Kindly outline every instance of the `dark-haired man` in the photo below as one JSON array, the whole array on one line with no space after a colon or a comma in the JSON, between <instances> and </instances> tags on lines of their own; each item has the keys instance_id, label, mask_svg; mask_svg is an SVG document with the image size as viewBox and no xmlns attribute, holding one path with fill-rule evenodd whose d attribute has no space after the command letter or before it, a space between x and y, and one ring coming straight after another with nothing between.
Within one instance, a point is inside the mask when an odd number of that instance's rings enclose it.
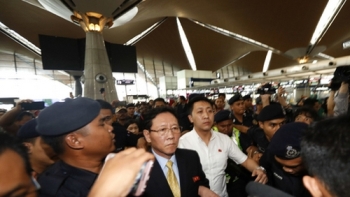
<instances>
[{"instance_id":1,"label":"dark-haired man","mask_svg":"<svg viewBox=\"0 0 350 197\"><path fill-rule=\"evenodd\" d=\"M21 127L17 134L17 137L20 138L28 150L30 161L32 168L32 174L34 178L35 178L51 165L58 159L57 156L49 146L44 142L43 141L39 134L36 130L37 123L36 119L32 119Z\"/></svg>"},{"instance_id":2,"label":"dark-haired man","mask_svg":"<svg viewBox=\"0 0 350 197\"><path fill-rule=\"evenodd\" d=\"M126 107L127 111L127 114L130 118L135 119L137 118L137 115L135 115L135 104L133 103L129 103L129 105L128 103Z\"/></svg>"},{"instance_id":3,"label":"dark-haired man","mask_svg":"<svg viewBox=\"0 0 350 197\"><path fill-rule=\"evenodd\" d=\"M153 108L164 107L166 106L166 103L164 99L162 98L156 98L154 101L154 103Z\"/></svg>"},{"instance_id":4,"label":"dark-haired man","mask_svg":"<svg viewBox=\"0 0 350 197\"><path fill-rule=\"evenodd\" d=\"M252 176L257 176L256 181L266 183L267 179L263 168L259 167L256 162L248 158L228 136L217 132L213 132L212 128L214 121L214 114L212 104L210 100L204 97L195 97L189 101L189 118L195 128L181 137L179 145L180 148L185 148L197 151L199 155L203 169L210 183L210 189L220 196L227 197L225 177L225 171L227 164L227 159L229 158L248 169L252 174Z\"/></svg>"},{"instance_id":5,"label":"dark-haired man","mask_svg":"<svg viewBox=\"0 0 350 197\"><path fill-rule=\"evenodd\" d=\"M4 133L0 133L0 186L0 196L15 196L36 197L39 186L36 181L31 175L31 168L26 148L21 144L21 142L8 134Z\"/></svg>"},{"instance_id":6,"label":"dark-haired man","mask_svg":"<svg viewBox=\"0 0 350 197\"><path fill-rule=\"evenodd\" d=\"M253 110L252 99L250 94L243 96L243 98L245 109L245 113L249 116L253 116L254 112Z\"/></svg>"},{"instance_id":7,"label":"dark-haired man","mask_svg":"<svg viewBox=\"0 0 350 197\"><path fill-rule=\"evenodd\" d=\"M219 111L224 110L225 106L225 102L226 103L222 98L217 98L215 101L216 109L217 113Z\"/></svg>"},{"instance_id":8,"label":"dark-haired man","mask_svg":"<svg viewBox=\"0 0 350 197\"><path fill-rule=\"evenodd\" d=\"M171 196L177 197L212 196L218 196L208 189L209 183L205 176L197 153L194 151L177 148L181 130L175 113L171 108L167 108L154 108L145 116L144 123L144 130L143 132L146 139L151 145L151 150L156 159L148 181L144 196L160 197Z\"/></svg>"},{"instance_id":9,"label":"dark-haired man","mask_svg":"<svg viewBox=\"0 0 350 197\"><path fill-rule=\"evenodd\" d=\"M247 132L247 134L253 143L253 145L249 147L243 147L243 149L247 150L248 156L258 161L267 148L269 144L271 139L275 133L285 122L285 117L286 115L281 105L277 103L268 105L262 109L257 118L258 120L258 126L251 127ZM262 163L259 164L263 165Z\"/></svg>"},{"instance_id":10,"label":"dark-haired man","mask_svg":"<svg viewBox=\"0 0 350 197\"><path fill-rule=\"evenodd\" d=\"M37 130L47 144L51 146L61 160L57 162L45 171L39 176L38 180L42 187L39 196L73 196L82 197L87 195L103 165L102 161L107 155L115 149L114 144L114 134L112 133L113 127L105 122L112 117L102 114L100 105L97 101L87 98L80 97L75 99L68 99L64 102L57 102L43 110L39 115L37 122Z\"/></svg>"},{"instance_id":11,"label":"dark-haired man","mask_svg":"<svg viewBox=\"0 0 350 197\"><path fill-rule=\"evenodd\" d=\"M114 139L115 148L115 152L119 152L125 149L125 147L136 147L137 143L139 137L137 135L131 134L125 129L125 127L118 122L113 122L113 118L114 114L113 113L113 109L112 105L107 102L103 100L97 100L97 101L100 105L101 109L101 113L105 118L106 124L112 125L113 127L113 133L115 134ZM119 121L121 118L123 117L119 117Z\"/></svg>"},{"instance_id":12,"label":"dark-haired man","mask_svg":"<svg viewBox=\"0 0 350 197\"><path fill-rule=\"evenodd\" d=\"M228 158L227 162L227 166L225 170L226 174L227 192L229 196L242 197L246 197L247 195L245 191L245 187L248 182L250 178L250 174L245 171L242 167L238 165L232 160ZM227 110L222 110L215 114L214 119L215 124L213 130L224 134L229 136L239 147L242 150L239 139L240 133L238 130L233 127L231 112Z\"/></svg>"},{"instance_id":13,"label":"dark-haired man","mask_svg":"<svg viewBox=\"0 0 350 197\"><path fill-rule=\"evenodd\" d=\"M231 109L234 127L240 131L241 132L240 137L239 135L241 145L243 148L243 152L247 153L246 152L246 148L250 146L251 146L252 142L250 138L247 135L247 130L256 123L253 118L253 114L247 114L245 110L246 110L243 98L240 94L237 93L229 99L229 104Z\"/></svg>"},{"instance_id":14,"label":"dark-haired man","mask_svg":"<svg viewBox=\"0 0 350 197\"><path fill-rule=\"evenodd\" d=\"M226 100L226 94L224 93L219 93L218 95L218 99L219 98L223 100L225 105L224 106L225 111L226 110L230 110L230 106Z\"/></svg>"},{"instance_id":15,"label":"dark-haired man","mask_svg":"<svg viewBox=\"0 0 350 197\"><path fill-rule=\"evenodd\" d=\"M304 176L303 181L304 185L314 197L344 197L349 196L350 180L350 161L349 157L350 153L350 134L349 130L350 124L348 115L344 115L336 118L321 121L315 124L310 130L306 131L302 139L301 146L301 157L310 176Z\"/></svg>"},{"instance_id":16,"label":"dark-haired man","mask_svg":"<svg viewBox=\"0 0 350 197\"><path fill-rule=\"evenodd\" d=\"M309 125L315 121L319 119L319 117L317 113L313 108L307 107L300 107L302 108L298 108L295 113L294 112L295 117L294 121L297 122L301 122L305 123Z\"/></svg>"}]
</instances>

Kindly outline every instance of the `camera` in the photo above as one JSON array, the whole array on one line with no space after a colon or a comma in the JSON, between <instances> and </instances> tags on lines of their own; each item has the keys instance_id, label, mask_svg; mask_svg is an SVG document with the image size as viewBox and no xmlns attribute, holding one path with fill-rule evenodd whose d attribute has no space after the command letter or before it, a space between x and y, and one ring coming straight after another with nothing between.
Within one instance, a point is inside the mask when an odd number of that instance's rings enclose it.
<instances>
[{"instance_id":1,"label":"camera","mask_svg":"<svg viewBox=\"0 0 350 197\"><path fill-rule=\"evenodd\" d=\"M276 92L276 88L271 85L273 84L268 83L260 87L256 90L256 94L264 95L265 94L275 94Z\"/></svg>"},{"instance_id":2,"label":"camera","mask_svg":"<svg viewBox=\"0 0 350 197\"><path fill-rule=\"evenodd\" d=\"M350 83L350 66L340 66L338 67L337 67L334 73L334 77L332 79L329 87L330 89L335 91L339 89L341 85L342 82Z\"/></svg>"}]
</instances>

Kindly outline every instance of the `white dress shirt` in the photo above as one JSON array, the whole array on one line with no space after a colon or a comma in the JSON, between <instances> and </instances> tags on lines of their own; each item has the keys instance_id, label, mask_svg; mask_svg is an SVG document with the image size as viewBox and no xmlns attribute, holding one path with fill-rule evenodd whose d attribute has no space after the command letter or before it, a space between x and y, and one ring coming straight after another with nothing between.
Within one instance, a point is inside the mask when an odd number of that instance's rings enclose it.
<instances>
[{"instance_id":1,"label":"white dress shirt","mask_svg":"<svg viewBox=\"0 0 350 197\"><path fill-rule=\"evenodd\" d=\"M227 166L227 159L229 158L236 162L236 163L240 164L246 161L247 157L232 140L228 136L218 132L211 131L212 135L208 145L208 147L205 143L200 137L194 129L187 133L180 138L179 145L178 147L188 149L195 150L199 155L202 166L210 185L210 189L220 196L223 197L227 197L228 195L226 191L226 185L225 170Z\"/></svg>"}]
</instances>

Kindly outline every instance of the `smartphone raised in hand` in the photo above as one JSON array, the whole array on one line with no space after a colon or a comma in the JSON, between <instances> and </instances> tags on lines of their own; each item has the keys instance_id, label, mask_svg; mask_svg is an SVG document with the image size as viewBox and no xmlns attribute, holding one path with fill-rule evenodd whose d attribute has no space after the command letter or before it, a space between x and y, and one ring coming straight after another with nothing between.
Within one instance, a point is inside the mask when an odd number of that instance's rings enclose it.
<instances>
[{"instance_id":1,"label":"smartphone raised in hand","mask_svg":"<svg viewBox=\"0 0 350 197\"><path fill-rule=\"evenodd\" d=\"M45 102L41 101L37 102L23 103L20 104L23 111L24 110L40 110L45 108Z\"/></svg>"}]
</instances>

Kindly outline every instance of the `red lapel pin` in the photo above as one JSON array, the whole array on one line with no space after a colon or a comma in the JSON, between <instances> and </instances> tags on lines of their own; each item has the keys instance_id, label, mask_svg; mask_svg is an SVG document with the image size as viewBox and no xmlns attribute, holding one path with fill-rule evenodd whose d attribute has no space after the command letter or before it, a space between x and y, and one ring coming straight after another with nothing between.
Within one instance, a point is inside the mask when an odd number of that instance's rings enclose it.
<instances>
[{"instance_id":1,"label":"red lapel pin","mask_svg":"<svg viewBox=\"0 0 350 197\"><path fill-rule=\"evenodd\" d=\"M199 176L195 176L194 178L193 176L193 181L196 182L200 180Z\"/></svg>"}]
</instances>

